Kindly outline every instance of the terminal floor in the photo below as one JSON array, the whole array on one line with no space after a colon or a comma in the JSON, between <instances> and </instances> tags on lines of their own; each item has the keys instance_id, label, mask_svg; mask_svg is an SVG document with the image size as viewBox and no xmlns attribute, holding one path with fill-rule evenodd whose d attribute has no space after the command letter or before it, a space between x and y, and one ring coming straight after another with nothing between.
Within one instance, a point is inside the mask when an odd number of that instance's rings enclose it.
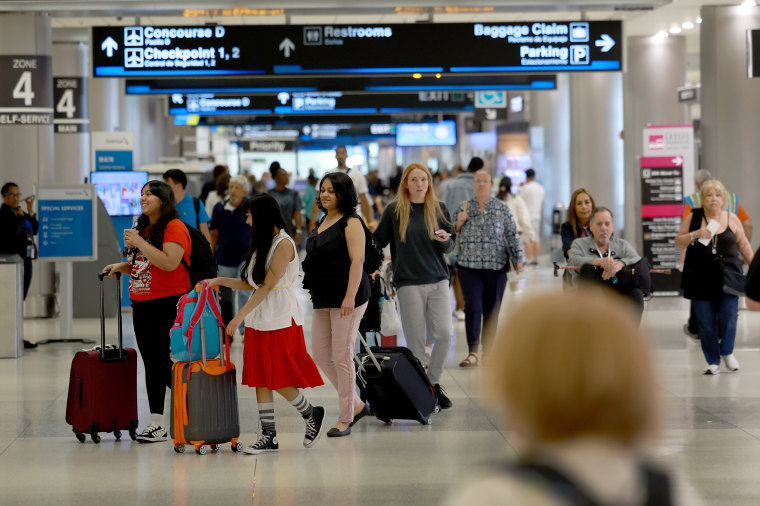
<instances>
[{"instance_id":1,"label":"terminal floor","mask_svg":"<svg viewBox=\"0 0 760 506\"><path fill-rule=\"evenodd\" d=\"M223 504L302 505L439 504L481 464L514 456L510 434L496 413L484 408L478 369L461 369L456 365L466 354L463 323L454 322L455 338L442 382L455 406L435 416L430 426L400 420L387 427L369 416L357 424L348 438L322 438L313 449L302 448L304 422L281 397L275 403L280 453L255 456L232 453L227 444L220 453L176 455L169 442L145 445L104 434L101 444L78 443L64 419L70 359L82 345L78 343L47 344L26 352L20 360L0 360L0 475L2 479L2 504L75 504L79 506L137 504ZM742 371L703 377L704 362L699 346L681 332L689 307L681 298L657 298L647 303L643 324L655 343L665 409L664 431L655 451L655 457L686 478L684 487L692 488L709 505L752 505L760 503L760 388L760 315L740 310L736 352ZM531 269L511 286L504 305L533 291L562 286L547 266ZM242 440L246 445L255 441L258 421L254 390L239 386ZM57 319L28 319L24 326L27 339L37 341L59 336ZM337 418L337 397L330 385L305 392L313 403L326 406L328 428ZM76 336L99 339L98 320L76 319L73 327ZM137 390L141 428L148 419L147 400L143 385ZM130 314L125 312L125 339L128 346L135 346ZM233 361L242 368L242 345L239 339L233 346ZM310 315L307 311L306 334L309 342ZM138 385L144 384L140 363Z\"/></svg>"}]
</instances>

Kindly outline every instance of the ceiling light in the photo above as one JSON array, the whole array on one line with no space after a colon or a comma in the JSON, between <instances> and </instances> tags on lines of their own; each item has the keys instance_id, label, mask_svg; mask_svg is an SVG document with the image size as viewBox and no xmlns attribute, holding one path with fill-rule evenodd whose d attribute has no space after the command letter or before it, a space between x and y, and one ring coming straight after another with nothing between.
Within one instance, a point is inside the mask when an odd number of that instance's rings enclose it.
<instances>
[{"instance_id":1,"label":"ceiling light","mask_svg":"<svg viewBox=\"0 0 760 506\"><path fill-rule=\"evenodd\" d=\"M668 37L669 36L667 32L663 30L654 35L655 38L660 39L664 39Z\"/></svg>"},{"instance_id":2,"label":"ceiling light","mask_svg":"<svg viewBox=\"0 0 760 506\"><path fill-rule=\"evenodd\" d=\"M753 7L757 5L756 1L754 0L744 0L741 5L741 6L746 7Z\"/></svg>"},{"instance_id":3,"label":"ceiling light","mask_svg":"<svg viewBox=\"0 0 760 506\"><path fill-rule=\"evenodd\" d=\"M696 19L696 23L699 24L703 23L702 22L702 18L700 17L699 17Z\"/></svg>"},{"instance_id":4,"label":"ceiling light","mask_svg":"<svg viewBox=\"0 0 760 506\"><path fill-rule=\"evenodd\" d=\"M676 25L674 25L669 29L669 33L674 34L682 33L680 32L682 31L680 27Z\"/></svg>"},{"instance_id":5,"label":"ceiling light","mask_svg":"<svg viewBox=\"0 0 760 506\"><path fill-rule=\"evenodd\" d=\"M695 25L690 21L687 21L682 24L682 28L687 30L692 29L693 29Z\"/></svg>"},{"instance_id":6,"label":"ceiling light","mask_svg":"<svg viewBox=\"0 0 760 506\"><path fill-rule=\"evenodd\" d=\"M415 73L411 76L415 79L420 79L422 76L422 74L420 73Z\"/></svg>"}]
</instances>

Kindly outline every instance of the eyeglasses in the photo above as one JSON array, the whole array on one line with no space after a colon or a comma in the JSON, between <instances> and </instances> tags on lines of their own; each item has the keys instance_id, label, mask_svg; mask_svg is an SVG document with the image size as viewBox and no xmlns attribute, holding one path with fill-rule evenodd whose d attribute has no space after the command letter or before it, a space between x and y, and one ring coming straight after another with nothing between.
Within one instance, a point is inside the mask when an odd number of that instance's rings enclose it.
<instances>
[{"instance_id":1,"label":"eyeglasses","mask_svg":"<svg viewBox=\"0 0 760 506\"><path fill-rule=\"evenodd\" d=\"M21 193L7 193L3 195L9 197L13 198L14 197L20 198L24 195Z\"/></svg>"}]
</instances>

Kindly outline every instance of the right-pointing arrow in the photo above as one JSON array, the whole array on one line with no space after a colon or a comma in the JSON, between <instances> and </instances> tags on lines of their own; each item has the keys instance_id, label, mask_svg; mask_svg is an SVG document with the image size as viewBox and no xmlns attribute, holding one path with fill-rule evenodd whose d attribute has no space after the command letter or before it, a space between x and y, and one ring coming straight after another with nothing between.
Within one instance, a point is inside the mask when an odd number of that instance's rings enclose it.
<instances>
[{"instance_id":1,"label":"right-pointing arrow","mask_svg":"<svg viewBox=\"0 0 760 506\"><path fill-rule=\"evenodd\" d=\"M600 39L595 41L595 46L600 47L602 52L608 52L616 43L614 39L607 34L602 34Z\"/></svg>"}]
</instances>

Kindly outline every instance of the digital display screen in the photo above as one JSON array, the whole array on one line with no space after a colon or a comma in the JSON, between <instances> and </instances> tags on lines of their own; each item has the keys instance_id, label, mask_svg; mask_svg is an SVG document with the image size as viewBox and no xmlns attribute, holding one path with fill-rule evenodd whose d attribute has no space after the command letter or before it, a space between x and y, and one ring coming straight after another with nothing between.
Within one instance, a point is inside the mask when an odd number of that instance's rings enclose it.
<instances>
[{"instance_id":1,"label":"digital display screen","mask_svg":"<svg viewBox=\"0 0 760 506\"><path fill-rule=\"evenodd\" d=\"M91 172L90 181L96 188L96 193L105 206L109 216L132 216L142 214L140 203L141 192L142 188L148 181L148 173L143 171L101 171L99 172Z\"/></svg>"},{"instance_id":2,"label":"digital display screen","mask_svg":"<svg viewBox=\"0 0 760 506\"><path fill-rule=\"evenodd\" d=\"M396 132L396 142L397 146L452 146L456 144L456 122L452 120L446 120L436 123L401 123L397 125Z\"/></svg>"}]
</instances>

